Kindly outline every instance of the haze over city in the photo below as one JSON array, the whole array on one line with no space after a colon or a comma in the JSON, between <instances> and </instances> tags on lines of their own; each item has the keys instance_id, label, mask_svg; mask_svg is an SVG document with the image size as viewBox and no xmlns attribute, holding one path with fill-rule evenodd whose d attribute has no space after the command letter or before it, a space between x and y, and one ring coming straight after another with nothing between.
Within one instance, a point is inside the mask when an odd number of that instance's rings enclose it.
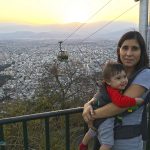
<instances>
[{"instance_id":1,"label":"haze over city","mask_svg":"<svg viewBox=\"0 0 150 150\"><path fill-rule=\"evenodd\" d=\"M138 24L139 12L139 2L135 2L134 0L120 0L122 1L114 0L87 0L54 0L56 1L50 0L12 0L14 1L6 0L0 0L1 5L0 6L1 13L0 14L0 33L20 31L21 30L25 31L30 31L49 32L50 27L71 25L76 28L76 23L81 23L90 24L94 26L96 24L100 24L100 26L102 22L107 22L112 20L117 17L119 18L114 22L120 22L125 23L125 25L129 24L132 28ZM131 7L131 10L128 10L126 13L122 14L124 12ZM122 15L119 17L120 13Z\"/></svg>"}]
</instances>

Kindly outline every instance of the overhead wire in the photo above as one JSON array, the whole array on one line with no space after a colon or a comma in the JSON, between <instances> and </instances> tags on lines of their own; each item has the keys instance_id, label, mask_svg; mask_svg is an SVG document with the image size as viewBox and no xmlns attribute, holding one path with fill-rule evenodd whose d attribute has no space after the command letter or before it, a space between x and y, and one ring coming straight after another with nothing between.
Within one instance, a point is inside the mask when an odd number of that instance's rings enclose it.
<instances>
[{"instance_id":1,"label":"overhead wire","mask_svg":"<svg viewBox=\"0 0 150 150\"><path fill-rule=\"evenodd\" d=\"M83 23L76 28L67 38L62 41L63 42L65 42L67 40L73 35L80 29L85 25L86 25L88 21L92 19L94 17L108 5L112 0L109 0L108 2L99 9L93 14Z\"/></svg>"},{"instance_id":2,"label":"overhead wire","mask_svg":"<svg viewBox=\"0 0 150 150\"><path fill-rule=\"evenodd\" d=\"M136 4L132 6L126 10L118 16L113 19L98 29L93 33L91 34L87 37L82 40L81 43L84 41L85 41L94 35L98 32L100 31L112 23L126 13L135 7L137 4Z\"/></svg>"},{"instance_id":3,"label":"overhead wire","mask_svg":"<svg viewBox=\"0 0 150 150\"><path fill-rule=\"evenodd\" d=\"M139 4L136 4L132 6L127 9L122 13L118 16L113 19L98 29L93 33L89 35L89 36L85 38L79 43L77 44L81 44L82 43L94 35L98 32L105 28L106 27L111 24L116 20L126 13L132 9ZM64 41L68 40L70 37L82 27L86 24L88 23L83 23L83 24L79 26L76 30L69 35ZM100 9L95 13L87 20L89 20L94 17L97 13L109 4L112 0L108 1L110 2L106 2L108 3L106 4ZM84 55L82 51L79 47L78 45L78 48L80 52L82 55L82 56L86 55L85 54ZM98 63L100 65L101 65L99 61Z\"/></svg>"},{"instance_id":4,"label":"overhead wire","mask_svg":"<svg viewBox=\"0 0 150 150\"><path fill-rule=\"evenodd\" d=\"M101 27L93 33L81 41L82 42L77 44L79 44L83 43L83 42L91 37L95 34L103 29L112 23L126 13L135 7L137 4L134 5L130 7L118 16L113 19ZM84 53L82 51L79 47L78 45L79 52L80 51L81 52L84 57ZM100 62L98 62L98 65L101 66Z\"/></svg>"}]
</instances>

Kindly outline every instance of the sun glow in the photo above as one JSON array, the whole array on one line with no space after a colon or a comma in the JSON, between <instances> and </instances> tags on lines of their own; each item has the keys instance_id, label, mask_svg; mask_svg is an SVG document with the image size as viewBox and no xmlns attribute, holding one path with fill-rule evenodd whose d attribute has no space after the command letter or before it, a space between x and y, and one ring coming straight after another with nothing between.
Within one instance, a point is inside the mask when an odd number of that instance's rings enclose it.
<instances>
[{"instance_id":1,"label":"sun glow","mask_svg":"<svg viewBox=\"0 0 150 150\"><path fill-rule=\"evenodd\" d=\"M73 10L68 13L64 14L64 19L62 20L66 23L75 22L81 22L81 23L85 22L88 18L88 16L86 12L84 11L75 11Z\"/></svg>"},{"instance_id":2,"label":"sun glow","mask_svg":"<svg viewBox=\"0 0 150 150\"><path fill-rule=\"evenodd\" d=\"M51 24L60 23L60 24L73 22L88 23L89 21L88 21L91 15L100 8L104 6L108 1L104 0L12 0L14 1L6 0L0 0L0 11L1 9L0 18L0 22L13 22L17 23L36 24L38 25L43 24ZM134 4L136 3L132 0L128 0L128 3L126 2L127 0L123 0L121 1L117 1L117 6L115 1L112 1L108 6L95 16L89 22L94 22L106 20L110 20L115 17L122 13L121 10ZM138 9L133 9L136 11L128 13L127 12L127 16L123 16L119 19L129 20L128 18L132 18L130 20L136 20L137 16ZM136 16L133 15L135 14Z\"/></svg>"},{"instance_id":3,"label":"sun glow","mask_svg":"<svg viewBox=\"0 0 150 150\"><path fill-rule=\"evenodd\" d=\"M65 0L63 4L65 9L63 9L61 15L62 13L61 18L64 23L77 22L81 22L81 23L85 22L88 19L89 15L89 14L92 9L91 5L92 5L90 0L84 1L86 0L77 0L71 1L67 0L69 1Z\"/></svg>"}]
</instances>

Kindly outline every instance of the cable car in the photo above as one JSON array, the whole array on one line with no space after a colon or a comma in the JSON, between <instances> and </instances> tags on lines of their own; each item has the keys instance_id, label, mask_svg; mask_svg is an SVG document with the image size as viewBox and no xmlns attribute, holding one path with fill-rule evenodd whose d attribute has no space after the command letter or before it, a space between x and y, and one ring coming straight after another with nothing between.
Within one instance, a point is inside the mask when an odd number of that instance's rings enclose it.
<instances>
[{"instance_id":1,"label":"cable car","mask_svg":"<svg viewBox=\"0 0 150 150\"><path fill-rule=\"evenodd\" d=\"M68 59L68 52L64 50L62 50L61 43L62 45L62 41L60 41L59 43L58 41L60 48L60 50L57 56L57 59L60 61L67 61Z\"/></svg>"}]
</instances>

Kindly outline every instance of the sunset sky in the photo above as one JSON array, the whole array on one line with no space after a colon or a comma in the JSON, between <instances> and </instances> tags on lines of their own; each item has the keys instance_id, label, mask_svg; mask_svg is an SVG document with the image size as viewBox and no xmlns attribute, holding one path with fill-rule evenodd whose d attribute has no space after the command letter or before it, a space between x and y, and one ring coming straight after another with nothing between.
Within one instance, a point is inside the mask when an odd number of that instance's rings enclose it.
<instances>
[{"instance_id":1,"label":"sunset sky","mask_svg":"<svg viewBox=\"0 0 150 150\"><path fill-rule=\"evenodd\" d=\"M91 19L89 20L90 17L102 7L111 0L0 0L0 23L7 23L28 24L35 25L56 24L61 24L73 22L82 22L80 23L87 22L93 22L106 21L111 20L121 14L129 8L135 5L137 5L135 7L117 19L119 21L124 21L138 23L139 7L139 2L135 2L134 0L113 0L100 12Z\"/></svg>"}]
</instances>

